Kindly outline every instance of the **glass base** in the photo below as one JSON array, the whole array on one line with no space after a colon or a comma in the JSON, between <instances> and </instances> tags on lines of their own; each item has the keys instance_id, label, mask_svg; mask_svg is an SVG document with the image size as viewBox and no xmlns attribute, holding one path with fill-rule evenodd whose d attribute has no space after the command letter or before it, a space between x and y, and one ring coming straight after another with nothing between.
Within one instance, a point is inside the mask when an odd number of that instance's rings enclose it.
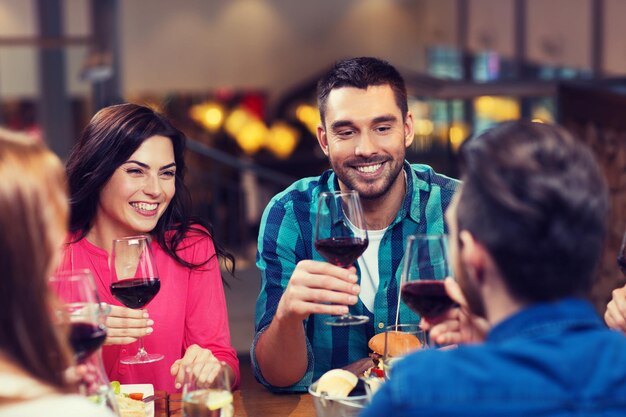
<instances>
[{"instance_id":1,"label":"glass base","mask_svg":"<svg viewBox=\"0 0 626 417\"><path fill-rule=\"evenodd\" d=\"M328 325L335 326L343 326L358 325L366 323L369 321L369 318L366 316L346 314L346 315L330 317L324 323Z\"/></svg>"},{"instance_id":2,"label":"glass base","mask_svg":"<svg viewBox=\"0 0 626 417\"><path fill-rule=\"evenodd\" d=\"M134 356L129 356L121 358L120 362L124 364L142 364L156 362L164 359L164 354L148 354L150 353L138 353Z\"/></svg>"}]
</instances>

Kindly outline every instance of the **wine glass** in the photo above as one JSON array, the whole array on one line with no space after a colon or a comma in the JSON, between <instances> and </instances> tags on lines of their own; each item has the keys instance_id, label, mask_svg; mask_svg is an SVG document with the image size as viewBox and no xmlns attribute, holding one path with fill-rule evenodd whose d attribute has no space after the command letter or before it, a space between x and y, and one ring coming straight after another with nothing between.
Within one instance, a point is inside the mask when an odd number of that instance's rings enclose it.
<instances>
[{"instance_id":1,"label":"wine glass","mask_svg":"<svg viewBox=\"0 0 626 417\"><path fill-rule=\"evenodd\" d=\"M61 307L58 312L62 321L69 323L69 340L74 352L74 356L77 363L82 363L104 343L107 334L104 320L92 275L89 270L79 270L58 272L49 279L49 286L61 303Z\"/></svg>"},{"instance_id":2,"label":"wine glass","mask_svg":"<svg viewBox=\"0 0 626 417\"><path fill-rule=\"evenodd\" d=\"M113 296L126 307L134 309L140 309L146 306L156 295L160 289L160 281L150 245L150 239L146 236L132 236L114 240L111 258L111 282L110 289ZM161 360L165 357L161 354L150 354L145 350L142 337L140 337L138 351L136 355L121 358L121 363L128 364L134 364L149 363Z\"/></svg>"},{"instance_id":3,"label":"wine glass","mask_svg":"<svg viewBox=\"0 0 626 417\"><path fill-rule=\"evenodd\" d=\"M216 369L216 374L214 378L206 381L201 381L196 378L190 367L185 368L183 387L182 391L183 413L183 417L232 417L234 412L233 403L233 396L230 390L230 381L227 370L227 365L223 362L215 363Z\"/></svg>"},{"instance_id":4,"label":"wine glass","mask_svg":"<svg viewBox=\"0 0 626 417\"><path fill-rule=\"evenodd\" d=\"M315 233L315 248L328 262L343 268L350 267L365 250L368 245L368 237L362 209L357 191L337 192L323 192L319 194ZM366 323L369 319L365 316L354 316L348 313L338 317L331 317L324 322L327 324L337 326L353 325Z\"/></svg>"},{"instance_id":5,"label":"wine glass","mask_svg":"<svg viewBox=\"0 0 626 417\"><path fill-rule=\"evenodd\" d=\"M618 255L617 260L618 265L621 270L621 271L626 278L626 230L623 237L623 238Z\"/></svg>"},{"instance_id":6,"label":"wine glass","mask_svg":"<svg viewBox=\"0 0 626 417\"><path fill-rule=\"evenodd\" d=\"M436 235L410 235L407 240L407 246L405 252L403 270L401 277L401 299L407 306L424 318L429 319L439 316L457 304L447 294L443 280L451 274L448 257L447 236L442 234Z\"/></svg>"}]
</instances>

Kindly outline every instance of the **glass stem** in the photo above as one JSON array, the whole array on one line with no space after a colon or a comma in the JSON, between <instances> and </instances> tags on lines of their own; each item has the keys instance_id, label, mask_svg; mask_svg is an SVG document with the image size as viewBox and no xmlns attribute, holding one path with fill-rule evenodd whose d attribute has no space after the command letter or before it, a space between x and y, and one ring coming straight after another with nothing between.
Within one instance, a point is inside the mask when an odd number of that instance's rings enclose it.
<instances>
[{"instance_id":1,"label":"glass stem","mask_svg":"<svg viewBox=\"0 0 626 417\"><path fill-rule=\"evenodd\" d=\"M143 358L147 356L149 356L148 355L144 347L144 344L143 337L140 337L138 341L139 341L139 346L137 354L137 356Z\"/></svg>"}]
</instances>

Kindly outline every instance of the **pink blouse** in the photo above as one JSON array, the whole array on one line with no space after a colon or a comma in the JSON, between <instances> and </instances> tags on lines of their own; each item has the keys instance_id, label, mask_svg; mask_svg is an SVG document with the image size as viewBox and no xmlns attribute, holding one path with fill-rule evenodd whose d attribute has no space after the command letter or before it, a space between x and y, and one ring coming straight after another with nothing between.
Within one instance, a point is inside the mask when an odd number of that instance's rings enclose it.
<instances>
[{"instance_id":1,"label":"pink blouse","mask_svg":"<svg viewBox=\"0 0 626 417\"><path fill-rule=\"evenodd\" d=\"M221 276L213 242L209 237L196 234L190 235L180 244L178 254L186 260L196 264L213 256L209 262L200 268L192 269L182 266L167 254L156 242L152 240L152 248L160 278L160 291L146 307L153 322L153 333L144 337L145 348L150 353L159 353L165 356L163 360L147 364L127 365L120 363L120 357L134 355L138 348L138 342L126 345L105 345L102 350L105 368L110 380L117 380L124 384L151 383L156 390L176 391L174 378L170 373L170 368L174 361L181 358L189 345L196 344L211 351L218 359L224 361L233 369L236 380L234 386L239 385L239 365L235 350L231 345L226 304ZM60 270L89 269L93 273L96 286L101 301L114 305L122 305L110 293L110 274L107 252L84 239L69 245L65 252Z\"/></svg>"}]
</instances>

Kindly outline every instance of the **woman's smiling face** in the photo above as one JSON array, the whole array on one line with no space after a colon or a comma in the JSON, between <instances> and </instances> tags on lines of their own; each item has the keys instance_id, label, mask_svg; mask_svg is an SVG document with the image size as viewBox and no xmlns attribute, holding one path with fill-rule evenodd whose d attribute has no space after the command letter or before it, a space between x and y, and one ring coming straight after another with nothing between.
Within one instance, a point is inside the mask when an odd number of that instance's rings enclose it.
<instances>
[{"instance_id":1,"label":"woman's smiling face","mask_svg":"<svg viewBox=\"0 0 626 417\"><path fill-rule=\"evenodd\" d=\"M173 145L168 137L156 135L146 139L136 151L130 156L128 160L117 168L101 191L96 215L94 223L111 231L115 236L119 237L152 232L175 194L175 178L176 168Z\"/></svg>"}]
</instances>

